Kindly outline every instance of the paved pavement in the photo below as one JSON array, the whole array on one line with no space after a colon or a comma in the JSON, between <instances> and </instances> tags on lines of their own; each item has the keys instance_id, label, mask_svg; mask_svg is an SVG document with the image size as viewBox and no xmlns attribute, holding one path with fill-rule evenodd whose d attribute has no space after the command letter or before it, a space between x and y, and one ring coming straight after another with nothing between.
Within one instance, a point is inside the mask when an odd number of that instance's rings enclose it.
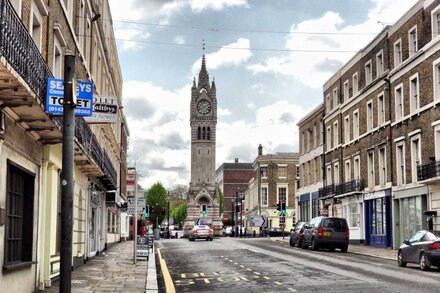
<instances>
[{"instance_id":1,"label":"paved pavement","mask_svg":"<svg viewBox=\"0 0 440 293\"><path fill-rule=\"evenodd\" d=\"M436 269L426 272L420 271L416 265L410 265L406 268L398 268L396 261L380 257L377 252L374 257L352 253L307 250L290 247L289 243L266 238L242 239L220 238L213 241L202 241L190 242L184 239L161 240L157 246L160 253L161 268L166 267L169 272L169 280L159 285L159 292L165 292L171 288L178 292L324 292L438 292L438 281L440 274Z\"/></svg>"},{"instance_id":2,"label":"paved pavement","mask_svg":"<svg viewBox=\"0 0 440 293\"><path fill-rule=\"evenodd\" d=\"M150 293L157 292L156 268L155 263L155 255L151 254L148 262L139 258L136 265L133 264L133 241L117 243L108 250L93 258L86 264L79 267L72 272L72 292L122 292L127 293L146 292ZM52 284L51 288L47 288L44 292L59 292L59 280ZM147 283L147 276L148 278L148 286Z\"/></svg>"},{"instance_id":3,"label":"paved pavement","mask_svg":"<svg viewBox=\"0 0 440 293\"><path fill-rule=\"evenodd\" d=\"M393 260L397 260L397 250L391 249L382 248L378 248L362 245L363 244L359 245L352 244L354 245L349 245L349 247L348 252L356 254L380 258L385 259ZM283 237L271 237L270 236L271 240L276 241L289 243L289 238L288 236L283 239L281 238Z\"/></svg>"}]
</instances>

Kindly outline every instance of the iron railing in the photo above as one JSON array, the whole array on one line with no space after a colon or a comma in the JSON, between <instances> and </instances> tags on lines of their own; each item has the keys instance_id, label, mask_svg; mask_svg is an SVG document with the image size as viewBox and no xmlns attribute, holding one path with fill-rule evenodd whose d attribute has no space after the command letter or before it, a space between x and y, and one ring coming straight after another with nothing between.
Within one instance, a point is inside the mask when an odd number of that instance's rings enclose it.
<instances>
[{"instance_id":1,"label":"iron railing","mask_svg":"<svg viewBox=\"0 0 440 293\"><path fill-rule=\"evenodd\" d=\"M318 190L320 198L325 197L331 195L339 195L354 192L359 192L363 190L364 188L364 184L363 180L359 179L355 179L355 180L350 181L340 184L334 185L336 184L331 184L323 187Z\"/></svg>"},{"instance_id":2,"label":"iron railing","mask_svg":"<svg viewBox=\"0 0 440 293\"><path fill-rule=\"evenodd\" d=\"M418 181L422 181L434 178L440 176L440 161L431 161L430 163L422 165L418 165L417 168L417 173Z\"/></svg>"},{"instance_id":3,"label":"iron railing","mask_svg":"<svg viewBox=\"0 0 440 293\"><path fill-rule=\"evenodd\" d=\"M325 186L321 188L320 187L318 191L319 195L319 198L326 197L326 196L334 194L334 184L330 184L330 185Z\"/></svg>"},{"instance_id":4,"label":"iron railing","mask_svg":"<svg viewBox=\"0 0 440 293\"><path fill-rule=\"evenodd\" d=\"M39 50L21 20L8 0L0 0L0 56L4 57L11 66L22 78L36 95L43 105L45 105L45 97L48 78L53 76L49 68L41 55Z\"/></svg>"},{"instance_id":5,"label":"iron railing","mask_svg":"<svg viewBox=\"0 0 440 293\"><path fill-rule=\"evenodd\" d=\"M102 161L102 166L101 168L104 172L104 181L108 181L113 187L115 190L117 186L116 181L117 183L117 173L106 151L104 150L103 149L102 156L103 160Z\"/></svg>"}]
</instances>

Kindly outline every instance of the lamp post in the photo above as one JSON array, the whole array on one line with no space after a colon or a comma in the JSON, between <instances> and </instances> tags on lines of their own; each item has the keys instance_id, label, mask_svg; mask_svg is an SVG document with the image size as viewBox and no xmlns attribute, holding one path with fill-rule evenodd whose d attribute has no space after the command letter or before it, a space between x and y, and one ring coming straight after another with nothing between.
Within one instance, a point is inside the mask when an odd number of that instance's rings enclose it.
<instances>
[{"instance_id":1,"label":"lamp post","mask_svg":"<svg viewBox=\"0 0 440 293\"><path fill-rule=\"evenodd\" d=\"M240 188L240 186L238 186L236 187L236 191L235 206L236 204L235 210L237 221L238 224L238 217L237 206L240 206L240 210L241 208L241 202L240 200L240 205L237 203L239 203L238 200ZM236 237L242 237L241 218L240 217L240 225L238 225L239 230L240 228L239 233L237 230Z\"/></svg>"},{"instance_id":2,"label":"lamp post","mask_svg":"<svg viewBox=\"0 0 440 293\"><path fill-rule=\"evenodd\" d=\"M166 238L170 238L169 222L170 220L170 201L171 197L169 192L168 190L166 199L167 201L167 205L168 219L167 223L168 237Z\"/></svg>"},{"instance_id":3,"label":"lamp post","mask_svg":"<svg viewBox=\"0 0 440 293\"><path fill-rule=\"evenodd\" d=\"M242 237L243 219L242 220L243 214L243 193L241 193L240 198L240 237ZM246 229L245 231L245 238L246 236Z\"/></svg>"}]
</instances>

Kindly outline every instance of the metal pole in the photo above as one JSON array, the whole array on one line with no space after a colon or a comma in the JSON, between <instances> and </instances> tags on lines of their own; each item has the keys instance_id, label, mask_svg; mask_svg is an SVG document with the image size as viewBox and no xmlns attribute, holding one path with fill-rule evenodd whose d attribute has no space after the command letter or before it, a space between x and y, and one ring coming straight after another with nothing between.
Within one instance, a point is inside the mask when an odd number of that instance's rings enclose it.
<instances>
[{"instance_id":1,"label":"metal pole","mask_svg":"<svg viewBox=\"0 0 440 293\"><path fill-rule=\"evenodd\" d=\"M136 264L137 258L137 195L138 189L137 184L138 186L137 177L137 171L136 169L134 173L135 175L135 182L134 195L135 207L133 223L134 223L134 235L133 254L133 258L134 264Z\"/></svg>"},{"instance_id":2,"label":"metal pole","mask_svg":"<svg viewBox=\"0 0 440 293\"><path fill-rule=\"evenodd\" d=\"M61 180L62 188L61 211L61 236L60 259L60 283L59 292L67 293L71 293L71 277L72 255L72 236L73 222L72 218L73 208L74 182L73 174L74 168L74 140L75 120L73 91L77 92L74 86L75 78L75 55L69 54L65 54L64 85L63 125L62 167Z\"/></svg>"},{"instance_id":3,"label":"metal pole","mask_svg":"<svg viewBox=\"0 0 440 293\"><path fill-rule=\"evenodd\" d=\"M242 237L243 219L242 221L242 219L243 203L241 195L240 197L240 237ZM245 231L245 237L246 235L246 229Z\"/></svg>"},{"instance_id":4,"label":"metal pole","mask_svg":"<svg viewBox=\"0 0 440 293\"><path fill-rule=\"evenodd\" d=\"M168 201L168 208L167 206L168 214L168 220L167 224L168 228L168 238L169 240L171 235L169 227L170 219L170 201Z\"/></svg>"}]
</instances>

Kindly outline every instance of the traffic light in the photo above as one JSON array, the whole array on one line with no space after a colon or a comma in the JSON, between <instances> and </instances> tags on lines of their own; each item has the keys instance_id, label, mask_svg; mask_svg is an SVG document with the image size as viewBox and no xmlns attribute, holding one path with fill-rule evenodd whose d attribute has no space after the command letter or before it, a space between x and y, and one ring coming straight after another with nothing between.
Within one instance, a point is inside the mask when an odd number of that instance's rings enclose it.
<instances>
[{"instance_id":1,"label":"traffic light","mask_svg":"<svg viewBox=\"0 0 440 293\"><path fill-rule=\"evenodd\" d=\"M286 202L281 202L281 212L282 214L286 214Z\"/></svg>"},{"instance_id":2,"label":"traffic light","mask_svg":"<svg viewBox=\"0 0 440 293\"><path fill-rule=\"evenodd\" d=\"M206 211L207 213L206 209L206 205L202 205L202 215L206 215Z\"/></svg>"},{"instance_id":3,"label":"traffic light","mask_svg":"<svg viewBox=\"0 0 440 293\"><path fill-rule=\"evenodd\" d=\"M279 201L277 204L277 210L280 211L281 209L281 204Z\"/></svg>"},{"instance_id":4,"label":"traffic light","mask_svg":"<svg viewBox=\"0 0 440 293\"><path fill-rule=\"evenodd\" d=\"M149 214L154 214L155 213L155 209L153 205L151 206L149 206Z\"/></svg>"},{"instance_id":5,"label":"traffic light","mask_svg":"<svg viewBox=\"0 0 440 293\"><path fill-rule=\"evenodd\" d=\"M149 205L146 205L146 210L145 208L144 216L145 218L149 217L149 212L150 208Z\"/></svg>"}]
</instances>

